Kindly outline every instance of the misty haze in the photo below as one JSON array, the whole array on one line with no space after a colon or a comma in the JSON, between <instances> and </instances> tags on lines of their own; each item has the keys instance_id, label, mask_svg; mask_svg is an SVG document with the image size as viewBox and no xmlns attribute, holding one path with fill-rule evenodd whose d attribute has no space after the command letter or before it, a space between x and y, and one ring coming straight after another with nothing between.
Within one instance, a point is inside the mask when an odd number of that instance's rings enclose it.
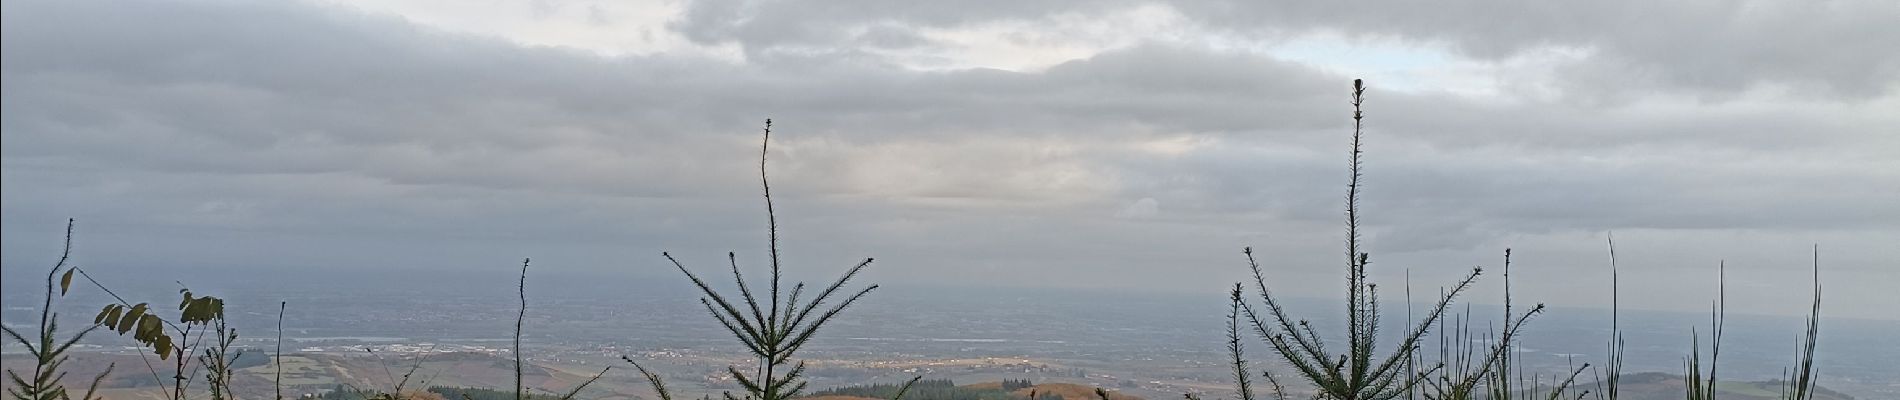
<instances>
[{"instance_id":1,"label":"misty haze","mask_svg":"<svg viewBox=\"0 0 1900 400\"><path fill-rule=\"evenodd\" d=\"M6 0L0 7L0 316L7 331L0 357L6 399L709 400L1559 400L1900 400L1900 103L1900 3L1885 0L1508 2L651 0L275 0Z\"/></svg>"}]
</instances>

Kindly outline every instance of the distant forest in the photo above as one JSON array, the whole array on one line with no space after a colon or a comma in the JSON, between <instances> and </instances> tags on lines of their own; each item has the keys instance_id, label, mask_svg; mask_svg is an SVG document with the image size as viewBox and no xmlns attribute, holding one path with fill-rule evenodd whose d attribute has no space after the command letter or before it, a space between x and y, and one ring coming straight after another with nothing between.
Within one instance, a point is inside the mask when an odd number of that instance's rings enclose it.
<instances>
[{"instance_id":1,"label":"distant forest","mask_svg":"<svg viewBox=\"0 0 1900 400\"><path fill-rule=\"evenodd\" d=\"M952 380L919 380L904 393L903 399L908 400L1023 400L1023 396L1010 393L1033 385L1027 380L1005 380L1000 387L971 387L957 386ZM903 384L874 384L833 388L812 393L811 396L846 396L885 399L896 398ZM1038 393L1035 400L1065 400L1062 396L1054 394Z\"/></svg>"},{"instance_id":2,"label":"distant forest","mask_svg":"<svg viewBox=\"0 0 1900 400\"><path fill-rule=\"evenodd\" d=\"M340 386L316 398L322 400L380 400L398 398L408 400L517 400L515 392L482 388L432 387L421 393L406 393L398 397L390 397L386 394L380 393L367 393L347 387ZM520 398L526 400L557 400L561 397L547 395L527 394Z\"/></svg>"}]
</instances>

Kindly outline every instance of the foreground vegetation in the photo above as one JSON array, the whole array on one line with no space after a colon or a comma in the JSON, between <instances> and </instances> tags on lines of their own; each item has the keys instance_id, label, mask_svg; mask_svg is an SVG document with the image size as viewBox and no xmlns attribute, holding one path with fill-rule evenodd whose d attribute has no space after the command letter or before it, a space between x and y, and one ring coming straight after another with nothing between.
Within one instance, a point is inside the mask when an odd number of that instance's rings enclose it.
<instances>
[{"instance_id":1,"label":"foreground vegetation","mask_svg":"<svg viewBox=\"0 0 1900 400\"><path fill-rule=\"evenodd\" d=\"M1379 286L1367 278L1372 255L1361 246L1362 149L1366 85L1355 79L1350 96L1353 123L1345 213L1345 342L1329 345L1318 327L1286 310L1251 247L1242 251L1253 276L1252 294L1242 282L1230 289L1226 344L1235 385L1234 397L1240 400L1304 398L1340 400L1445 399L1617 399L1623 392L1623 339L1613 316L1604 361L1583 364L1546 382L1513 369L1523 327L1546 310L1541 303L1523 310L1513 307L1510 289L1510 249L1503 250L1503 330L1481 338L1471 333L1470 315L1451 314L1458 297L1476 284L1485 270L1477 267L1436 296L1419 319L1412 318L1408 283L1406 329L1388 348L1379 344L1382 312ZM245 350L233 348L239 332L226 323L223 300L179 288L182 299L173 310L124 299L82 269L68 265L73 227L69 220L65 250L48 273L38 330L29 335L5 328L8 338L24 346L35 361L32 371L7 370L9 397L25 400L94 400L99 384L116 365L110 366L81 392L65 386L67 352L77 341L102 328L144 348L140 355L166 400L184 400L201 394L213 400L235 399L231 371L242 367ZM901 384L845 387L807 393L806 365L795 356L824 326L879 286L846 289L851 280L874 261L865 257L824 287L783 284L777 224L767 169L772 121L766 120L759 169L766 212L769 278L755 290L740 269L737 253L726 254L738 293L721 293L668 252L662 255L700 291L703 307L758 363L726 370L743 391L721 393L723 400L783 400L811 396L843 396L884 399L943 400L1071 400L1092 395L1103 400L1124 400L1101 388L1085 394L1038 392L1026 382L1009 381L994 389L956 386L948 380L922 380L921 375ZM514 390L408 387L420 361L387 388L340 387L320 398L397 399L461 398L471 400L510 398L517 400L574 399L587 386L613 370L609 366L563 394L532 394L523 387L520 343L528 302L525 294L530 263L524 259L517 287L520 306L514 333ZM1684 364L1684 400L1716 399L1726 297L1725 289L1712 306L1705 364L1702 330L1691 336ZM1817 247L1813 301L1797 356L1778 389L1782 400L1817 399L1814 362L1821 296ZM103 306L89 327L62 336L51 303L68 292L77 276L116 300ZM1253 339L1260 340L1292 375L1278 376L1251 360L1244 351ZM648 381L661 400L674 399L661 377L628 357L621 357ZM278 348L271 364L279 368L275 398L281 399L281 318L284 304L280 304ZM1609 243L1613 309L1617 307L1615 246ZM1575 383L1586 371L1598 383L1587 388ZM178 372L162 377L152 358ZM1428 338L1435 333L1437 347L1427 352ZM1717 287L1727 283L1718 266ZM1311 395L1291 393L1298 388L1311 388Z\"/></svg>"}]
</instances>

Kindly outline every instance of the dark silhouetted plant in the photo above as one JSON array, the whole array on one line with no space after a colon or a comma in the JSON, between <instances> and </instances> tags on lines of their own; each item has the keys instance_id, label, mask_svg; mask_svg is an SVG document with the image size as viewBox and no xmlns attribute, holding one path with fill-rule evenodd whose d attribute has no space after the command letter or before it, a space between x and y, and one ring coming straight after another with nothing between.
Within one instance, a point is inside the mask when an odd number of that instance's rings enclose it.
<instances>
[{"instance_id":1,"label":"dark silhouetted plant","mask_svg":"<svg viewBox=\"0 0 1900 400\"><path fill-rule=\"evenodd\" d=\"M232 353L231 347L238 338L236 330L228 327L225 319L220 316L212 321L208 327L210 333L214 338L214 343L207 347L199 357L200 365L204 366L206 372L207 386L212 400L224 400L231 397L232 363L241 355L241 350L237 353Z\"/></svg>"},{"instance_id":2,"label":"dark silhouetted plant","mask_svg":"<svg viewBox=\"0 0 1900 400\"><path fill-rule=\"evenodd\" d=\"M581 392L611 371L611 366L605 368L558 396L529 393L523 382L524 371L523 352L520 343L525 324L525 317L527 309L526 278L532 259L523 259L517 283L518 309L512 339L514 391L507 392L479 389L451 388L430 388L430 392L447 391L451 394L465 397L477 395L487 399L499 395L511 395L518 400L573 400ZM372 350L364 350L377 358L391 384L391 388L386 391L349 387L339 388L349 392L350 397L369 400L401 400L413 397L414 393L408 388L413 376L422 367L425 357L417 356L399 380L388 368L388 363ZM426 385L432 378L424 378L420 385ZM281 344L281 312L280 308L280 340Z\"/></svg>"},{"instance_id":3,"label":"dark silhouetted plant","mask_svg":"<svg viewBox=\"0 0 1900 400\"><path fill-rule=\"evenodd\" d=\"M1684 359L1686 400L1715 400L1717 392L1716 388L1717 378L1716 373L1725 319L1725 263L1719 266L1718 279L1718 298L1712 307L1711 320L1712 333L1708 368L1705 376L1701 364L1700 334L1692 332L1692 350L1689 356Z\"/></svg>"},{"instance_id":4,"label":"dark silhouetted plant","mask_svg":"<svg viewBox=\"0 0 1900 400\"><path fill-rule=\"evenodd\" d=\"M611 365L605 368L578 384L567 392L558 396L549 396L530 394L524 386L524 353L521 346L521 338L524 330L527 307L526 286L526 279L531 262L530 258L524 258L518 276L517 287L518 309L512 337L513 372L514 384L513 396L517 400L526 400L538 398L551 398L559 400L572 400L583 390L597 381L612 369ZM415 362L395 385L392 391L379 394L394 399L400 399L410 378L421 367L423 359L418 356Z\"/></svg>"},{"instance_id":5,"label":"dark silhouetted plant","mask_svg":"<svg viewBox=\"0 0 1900 400\"><path fill-rule=\"evenodd\" d=\"M1568 368L1569 373L1558 380L1560 375L1553 375L1547 394L1538 374L1533 374L1529 380L1525 379L1521 366L1516 370L1517 374L1514 380L1510 375L1519 355L1518 346L1522 328L1529 318L1544 311L1546 306L1540 302L1529 311L1513 320L1510 270L1511 264L1511 250L1506 248L1502 280L1504 285L1504 319L1506 326L1492 349L1491 359L1496 363L1490 367L1487 388L1489 393L1485 398L1490 400L1533 399L1557 400L1569 392L1575 380L1590 364Z\"/></svg>"},{"instance_id":6,"label":"dark silhouetted plant","mask_svg":"<svg viewBox=\"0 0 1900 400\"><path fill-rule=\"evenodd\" d=\"M389 368L389 361L373 349L369 348L363 348L364 352L376 360L379 367L383 370L386 381L391 385L389 389L382 391L352 387L348 387L357 397L371 399L402 399L411 394L412 390L408 390L410 380L426 360L424 356L415 356L403 375L398 379ZM432 346L425 354L433 351L434 347Z\"/></svg>"},{"instance_id":7,"label":"dark silhouetted plant","mask_svg":"<svg viewBox=\"0 0 1900 400\"><path fill-rule=\"evenodd\" d=\"M7 335L25 344L38 361L33 379L30 383L8 370L9 377L21 388L9 392L19 399L47 400L68 398L68 392L56 382L65 374L56 370L67 359L63 353L87 333L102 327L122 335L129 335L162 360L169 359L175 362L172 388L166 388L155 367L145 358L145 362L165 398L177 400L185 399L188 385L195 375L191 362L194 355L204 369L210 395L213 400L223 400L231 397L232 363L242 354L231 352L237 337L236 330L225 324L223 299L207 296L196 296L188 289L179 289L182 299L177 307L179 314L175 322L158 317L148 303L131 304L92 277L82 268L66 265L70 257L73 221L69 219L65 247L60 260L48 276L47 296L42 313L40 344L34 345L9 328L5 330ZM108 304L95 316L92 326L57 346L53 345L56 327L55 315L50 312L54 274L64 268L58 283L61 296L68 292L76 273L119 302ZM98 385L117 365L113 364L95 379L82 399L91 399ZM197 348L206 335L214 341L200 354L196 354ZM140 351L141 359L147 355Z\"/></svg>"},{"instance_id":8,"label":"dark silhouetted plant","mask_svg":"<svg viewBox=\"0 0 1900 400\"><path fill-rule=\"evenodd\" d=\"M525 280L531 259L524 259L518 281L518 296L520 304L513 334L514 378L514 391L516 400L521 400L525 394L523 386L523 369L520 343L520 339L525 319L526 306L525 285Z\"/></svg>"},{"instance_id":9,"label":"dark silhouetted plant","mask_svg":"<svg viewBox=\"0 0 1900 400\"><path fill-rule=\"evenodd\" d=\"M280 400L284 399L282 378L283 374L282 362L283 326L284 315L287 308L287 302L280 302L280 309L277 315L277 337L274 343L275 349L272 359L272 364L274 368L273 386L275 393L275 399Z\"/></svg>"},{"instance_id":10,"label":"dark silhouetted plant","mask_svg":"<svg viewBox=\"0 0 1900 400\"><path fill-rule=\"evenodd\" d=\"M1623 358L1625 343L1619 327L1620 318L1620 300L1619 275L1613 233L1606 234L1606 239L1612 275L1612 294L1611 321L1610 338L1606 347L1606 359L1602 373L1598 380L1597 400L1616 400L1619 396L1619 387L1624 362Z\"/></svg>"},{"instance_id":11,"label":"dark silhouetted plant","mask_svg":"<svg viewBox=\"0 0 1900 400\"><path fill-rule=\"evenodd\" d=\"M158 316L148 303L132 304L89 275L84 269L74 268L77 272L95 286L113 297L118 302L106 305L95 317L94 323L124 336L128 335L135 341L143 345L162 360L171 359L174 363L173 384L165 394L171 400L185 400L194 374L190 372L196 367L209 367L215 370L207 370L213 395L221 396L229 390L229 364L236 356L229 353L229 345L236 340L236 331L225 324L224 301L220 298L196 295L187 288L179 288L182 299L177 306L178 316L172 321ZM191 361L205 335L215 338L211 348L198 359L204 362L194 367ZM147 365L160 389L166 389L155 368L146 360Z\"/></svg>"},{"instance_id":12,"label":"dark silhouetted plant","mask_svg":"<svg viewBox=\"0 0 1900 400\"><path fill-rule=\"evenodd\" d=\"M527 306L525 291L526 276L531 259L524 259L518 282L518 290L519 308L513 338L514 347L513 352L514 357L515 393L517 400L524 400L529 396L524 390L522 381L523 379L522 352L520 343ZM584 389L597 381L613 368L608 366L559 397L558 400L570 400L574 398Z\"/></svg>"},{"instance_id":13,"label":"dark silhouetted plant","mask_svg":"<svg viewBox=\"0 0 1900 400\"><path fill-rule=\"evenodd\" d=\"M31 341L11 328L0 326L0 330L11 339L25 347L28 355L34 358L35 362L30 377L23 377L10 367L4 372L15 387L6 389L9 396L16 400L66 400L71 398L69 390L60 383L67 373L60 369L69 358L65 352L98 326L91 326L64 340L58 338L57 314L51 311L54 296L55 277L58 277L59 296L63 297L69 290L76 267L70 269L67 265L71 255L74 220L69 218L61 256L46 276L45 291L36 338ZM116 365L109 364L105 371L93 379L80 400L94 400L97 387Z\"/></svg>"},{"instance_id":14,"label":"dark silhouetted plant","mask_svg":"<svg viewBox=\"0 0 1900 400\"><path fill-rule=\"evenodd\" d=\"M1502 333L1488 338L1491 344L1485 352L1480 354L1477 346L1472 345L1475 338L1471 331L1469 305L1465 313L1438 321L1438 359L1428 370L1435 368L1437 375L1421 381L1419 388L1424 398L1438 400L1461 400L1482 398L1500 400L1532 397L1537 384L1533 381L1524 392L1513 390L1514 381L1508 374L1523 327L1531 318L1545 310L1545 306L1540 303L1520 316L1514 313L1510 282L1511 252L1506 248L1503 271L1504 297L1504 325ZM1446 330L1447 319L1455 319L1450 330ZM1424 360L1414 359L1413 365L1423 364Z\"/></svg>"},{"instance_id":15,"label":"dark silhouetted plant","mask_svg":"<svg viewBox=\"0 0 1900 400\"><path fill-rule=\"evenodd\" d=\"M1228 315L1227 336L1227 343L1236 385L1236 395L1241 400L1256 400L1252 385L1252 378L1244 352L1244 344L1241 337L1241 316L1247 304L1244 297L1243 283L1236 283L1230 294L1231 309ZM1283 400L1287 398L1283 387L1270 371L1263 371L1261 376L1269 382L1275 400ZM1192 400L1198 400L1198 397L1190 393L1185 396Z\"/></svg>"},{"instance_id":16,"label":"dark silhouetted plant","mask_svg":"<svg viewBox=\"0 0 1900 400\"><path fill-rule=\"evenodd\" d=\"M216 337L212 349L199 358L208 368L226 368L226 370L207 370L214 396L220 396L229 389L230 379L217 379L230 376L230 360L237 357L229 354L231 342L236 341L237 331L224 324L224 300L193 294L191 288L180 288L179 315L175 320L166 320L150 307L150 303L132 303L122 298L81 269L76 269L80 276L119 302L106 304L93 319L93 323L124 336L129 336L162 360L171 360L173 367L172 384L168 392L160 391L170 400L183 400L194 378L192 358L204 336ZM152 379L165 390L165 384L150 361L146 359L146 370L152 371Z\"/></svg>"},{"instance_id":17,"label":"dark silhouetted plant","mask_svg":"<svg viewBox=\"0 0 1900 400\"><path fill-rule=\"evenodd\" d=\"M1813 264L1813 287L1811 309L1806 321L1806 329L1797 346L1798 352L1793 370L1785 372L1780 398L1784 400L1808 400L1814 396L1816 370L1814 368L1815 350L1818 337L1818 325L1821 300L1821 286L1819 282L1819 266L1818 245L1814 247Z\"/></svg>"},{"instance_id":18,"label":"dark silhouetted plant","mask_svg":"<svg viewBox=\"0 0 1900 400\"><path fill-rule=\"evenodd\" d=\"M1296 320L1287 313L1267 287L1266 280L1251 248L1244 250L1268 315L1262 316L1248 304L1241 304L1240 310L1256 332L1304 379L1313 385L1319 398L1347 400L1387 400L1407 396L1425 375L1441 367L1432 365L1424 371L1414 372L1410 366L1419 341L1442 316L1453 300L1470 286L1483 271L1475 267L1471 273L1445 293L1416 326L1404 334L1396 349L1381 355L1376 346L1380 316L1376 285L1368 281L1366 276L1369 254L1361 251L1359 200L1361 184L1364 83L1355 79L1351 96L1354 121L1350 157L1350 177L1346 199L1347 342L1344 349L1329 348L1307 320Z\"/></svg>"},{"instance_id":19,"label":"dark silhouetted plant","mask_svg":"<svg viewBox=\"0 0 1900 400\"><path fill-rule=\"evenodd\" d=\"M660 375L649 370L629 357L622 355L621 358L626 362L634 366L651 385L661 400L672 400L671 392L666 387L664 381Z\"/></svg>"},{"instance_id":20,"label":"dark silhouetted plant","mask_svg":"<svg viewBox=\"0 0 1900 400\"><path fill-rule=\"evenodd\" d=\"M701 302L715 319L741 342L758 361L757 369L749 373L734 366L728 366L728 372L746 391L744 398L762 400L783 400L795 397L807 386L803 376L807 365L802 362L792 363L793 354L810 341L820 328L857 300L879 286L875 285L864 287L827 309L824 304L835 295L854 277L874 260L868 257L850 268L838 279L805 302L799 302L806 285L798 283L789 290L789 296L782 296L778 232L766 167L772 122L768 119L765 124L760 154L759 170L767 213L770 272L769 292L763 302L754 294L737 265L735 254L728 252L728 258L742 303L731 301L693 273L669 253L662 254L703 292ZM640 368L659 391L664 392L658 376ZM730 400L738 399L729 392L723 395ZM662 398L671 398L668 394L661 393Z\"/></svg>"},{"instance_id":21,"label":"dark silhouetted plant","mask_svg":"<svg viewBox=\"0 0 1900 400\"><path fill-rule=\"evenodd\" d=\"M906 394L910 391L912 387L920 381L923 378L920 374L905 382L898 390L891 400L902 400ZM1036 400L1032 395L1029 399Z\"/></svg>"},{"instance_id":22,"label":"dark silhouetted plant","mask_svg":"<svg viewBox=\"0 0 1900 400\"><path fill-rule=\"evenodd\" d=\"M181 287L178 292L182 298L176 308L178 313L174 320L163 319L148 303L133 304L94 278L85 269L74 267L63 281L69 285L73 271L113 298L117 303L106 304L95 316L93 324L132 339L147 348L160 359L173 361L173 386L166 388L163 380L144 352L138 352L166 399L179 400L187 398L188 388L195 377L196 368L205 367L211 398L221 400L230 396L231 365L241 354L232 354L231 349L237 338L237 331L226 324L223 299L217 297L196 295L188 288ZM213 337L213 343L201 355L197 353L205 336ZM194 354L201 363L193 366Z\"/></svg>"}]
</instances>

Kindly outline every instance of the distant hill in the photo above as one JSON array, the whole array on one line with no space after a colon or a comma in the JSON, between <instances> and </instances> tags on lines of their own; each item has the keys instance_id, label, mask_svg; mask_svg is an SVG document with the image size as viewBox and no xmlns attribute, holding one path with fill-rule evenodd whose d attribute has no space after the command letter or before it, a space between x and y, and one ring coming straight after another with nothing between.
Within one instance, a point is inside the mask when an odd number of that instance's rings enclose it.
<instances>
[{"instance_id":1,"label":"distant hill","mask_svg":"<svg viewBox=\"0 0 1900 400\"><path fill-rule=\"evenodd\" d=\"M1647 372L1626 375L1620 380L1619 398L1627 400L1679 400L1684 397L1685 387L1684 377L1667 373ZM1718 381L1718 397L1727 400L1778 400L1781 388L1781 381L1742 382L1738 381ZM1092 386L1064 383L1043 383L1009 392L1019 398L1028 396L1033 389L1038 396L1057 395L1066 400L1093 400L1099 398ZM1859 400L1852 396L1817 386L1814 400ZM998 390L1003 386L1000 382L985 382L962 386L969 389ZM1140 397L1109 391L1111 400L1143 400ZM1579 382L1579 387L1595 389L1596 382ZM824 400L868 400L863 398L830 398Z\"/></svg>"},{"instance_id":2,"label":"distant hill","mask_svg":"<svg viewBox=\"0 0 1900 400\"><path fill-rule=\"evenodd\" d=\"M1619 398L1631 400L1678 400L1684 397L1686 383L1683 376L1656 372L1647 372L1624 375L1619 382ZM1781 383L1777 381L1747 382L1730 381L1717 381L1718 398L1726 400L1775 400L1779 398ZM1858 400L1852 396L1818 387L1813 400ZM1590 388L1596 387L1596 383L1579 383Z\"/></svg>"}]
</instances>

